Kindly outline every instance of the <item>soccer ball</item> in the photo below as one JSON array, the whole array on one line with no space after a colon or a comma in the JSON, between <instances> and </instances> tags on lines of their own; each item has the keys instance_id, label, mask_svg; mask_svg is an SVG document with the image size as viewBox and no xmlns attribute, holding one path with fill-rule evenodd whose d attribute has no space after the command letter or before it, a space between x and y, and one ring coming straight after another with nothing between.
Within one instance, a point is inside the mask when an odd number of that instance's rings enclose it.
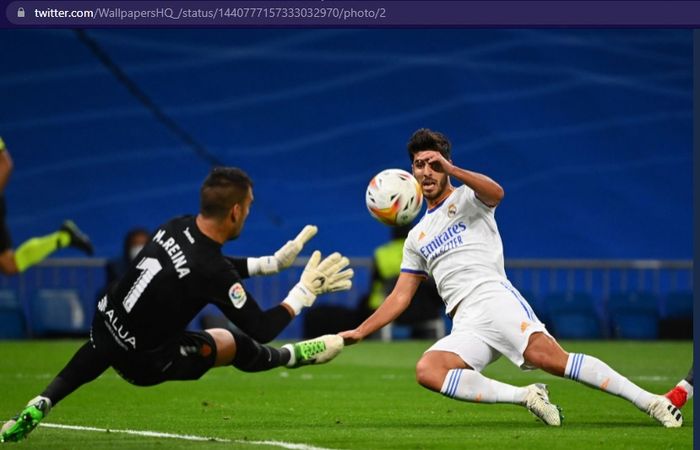
<instances>
[{"instance_id":1,"label":"soccer ball","mask_svg":"<svg viewBox=\"0 0 700 450\"><path fill-rule=\"evenodd\" d=\"M374 176L369 183L366 193L366 205L371 215L382 223L392 226L401 226L411 223L421 210L423 198L421 187L415 178L409 173L400 169L387 169Z\"/></svg>"}]
</instances>

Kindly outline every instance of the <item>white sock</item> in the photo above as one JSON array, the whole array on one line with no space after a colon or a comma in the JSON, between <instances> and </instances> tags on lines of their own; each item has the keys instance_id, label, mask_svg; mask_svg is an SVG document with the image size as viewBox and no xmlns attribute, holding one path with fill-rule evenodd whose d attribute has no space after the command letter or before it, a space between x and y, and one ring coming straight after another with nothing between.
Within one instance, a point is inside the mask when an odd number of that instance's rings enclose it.
<instances>
[{"instance_id":1,"label":"white sock","mask_svg":"<svg viewBox=\"0 0 700 450\"><path fill-rule=\"evenodd\" d=\"M296 357L293 345L291 344L286 344L282 346L283 349L287 349L290 355L289 361L284 365L288 367L293 367L296 363Z\"/></svg>"},{"instance_id":2,"label":"white sock","mask_svg":"<svg viewBox=\"0 0 700 450\"><path fill-rule=\"evenodd\" d=\"M453 369L448 371L446 378L441 389L441 393L448 397L470 402L493 403L511 403L522 404L528 392L526 388L518 387L510 385L488 378L473 370L467 369Z\"/></svg>"},{"instance_id":3,"label":"white sock","mask_svg":"<svg viewBox=\"0 0 700 450\"><path fill-rule=\"evenodd\" d=\"M693 385L688 382L684 379L683 379L676 385L684 389L687 393L687 400L690 400L693 396Z\"/></svg>"},{"instance_id":4,"label":"white sock","mask_svg":"<svg viewBox=\"0 0 700 450\"><path fill-rule=\"evenodd\" d=\"M570 353L564 376L571 379L624 398L633 403L644 412L656 396L644 390L614 370L602 361L594 357L587 355L574 353Z\"/></svg>"}]
</instances>

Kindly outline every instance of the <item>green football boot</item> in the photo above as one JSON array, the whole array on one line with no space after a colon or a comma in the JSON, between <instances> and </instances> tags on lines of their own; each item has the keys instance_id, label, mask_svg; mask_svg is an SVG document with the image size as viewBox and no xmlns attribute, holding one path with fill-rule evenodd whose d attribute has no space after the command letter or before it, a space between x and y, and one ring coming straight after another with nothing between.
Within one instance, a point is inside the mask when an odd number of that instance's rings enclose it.
<instances>
[{"instance_id":1,"label":"green football boot","mask_svg":"<svg viewBox=\"0 0 700 450\"><path fill-rule=\"evenodd\" d=\"M287 367L295 368L305 365L326 363L336 357L344 347L344 339L338 335L329 334L317 338L283 346L289 350L291 354L290 360L287 364Z\"/></svg>"},{"instance_id":2,"label":"green football boot","mask_svg":"<svg viewBox=\"0 0 700 450\"><path fill-rule=\"evenodd\" d=\"M4 424L0 432L0 442L16 442L25 439L31 432L48 413L51 408L51 403L49 399L45 397L38 396L30 401L23 411L9 421Z\"/></svg>"}]
</instances>

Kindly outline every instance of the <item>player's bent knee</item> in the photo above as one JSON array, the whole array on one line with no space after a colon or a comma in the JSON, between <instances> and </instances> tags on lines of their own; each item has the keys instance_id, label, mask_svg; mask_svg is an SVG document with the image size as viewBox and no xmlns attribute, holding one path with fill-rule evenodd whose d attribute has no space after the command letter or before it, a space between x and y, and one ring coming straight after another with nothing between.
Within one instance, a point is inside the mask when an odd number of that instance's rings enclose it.
<instances>
[{"instance_id":1,"label":"player's bent knee","mask_svg":"<svg viewBox=\"0 0 700 450\"><path fill-rule=\"evenodd\" d=\"M568 355L558 343L551 337L543 333L534 333L531 337L527 348L523 354L524 358L528 365L542 369L549 373L559 376L563 376L568 359Z\"/></svg>"},{"instance_id":2,"label":"player's bent knee","mask_svg":"<svg viewBox=\"0 0 700 450\"><path fill-rule=\"evenodd\" d=\"M443 368L433 366L423 359L421 359L416 366L416 381L422 386L435 391L440 391L448 370Z\"/></svg>"},{"instance_id":3,"label":"player's bent knee","mask_svg":"<svg viewBox=\"0 0 700 450\"><path fill-rule=\"evenodd\" d=\"M236 344L232 333L225 329L214 328L216 329L209 329L205 330L214 340L216 347L216 357L215 366L218 367L231 364L236 354Z\"/></svg>"},{"instance_id":4,"label":"player's bent knee","mask_svg":"<svg viewBox=\"0 0 700 450\"><path fill-rule=\"evenodd\" d=\"M416 380L421 385L436 392L440 392L447 374L451 369L462 368L470 368L456 355L448 352L432 351L424 354L418 362L416 366Z\"/></svg>"}]
</instances>

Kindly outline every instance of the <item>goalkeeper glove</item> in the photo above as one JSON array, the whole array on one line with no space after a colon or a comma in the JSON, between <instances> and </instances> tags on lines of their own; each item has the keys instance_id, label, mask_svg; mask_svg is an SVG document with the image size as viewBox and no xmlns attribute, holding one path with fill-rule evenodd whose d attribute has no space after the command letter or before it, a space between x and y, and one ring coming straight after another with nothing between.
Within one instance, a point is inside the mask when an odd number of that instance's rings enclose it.
<instances>
[{"instance_id":1,"label":"goalkeeper glove","mask_svg":"<svg viewBox=\"0 0 700 450\"><path fill-rule=\"evenodd\" d=\"M247 258L248 271L250 276L275 274L291 265L304 246L317 232L317 227L312 225L306 225L294 240L289 241L273 255L256 258Z\"/></svg>"},{"instance_id":2,"label":"goalkeeper glove","mask_svg":"<svg viewBox=\"0 0 700 450\"><path fill-rule=\"evenodd\" d=\"M318 295L329 292L335 292L350 289L352 285L353 269L341 270L349 265L349 259L336 252L330 255L321 261L321 255L320 251L314 251L305 268L300 280L291 290L283 302L293 309L297 316L304 307L311 306Z\"/></svg>"}]
</instances>

